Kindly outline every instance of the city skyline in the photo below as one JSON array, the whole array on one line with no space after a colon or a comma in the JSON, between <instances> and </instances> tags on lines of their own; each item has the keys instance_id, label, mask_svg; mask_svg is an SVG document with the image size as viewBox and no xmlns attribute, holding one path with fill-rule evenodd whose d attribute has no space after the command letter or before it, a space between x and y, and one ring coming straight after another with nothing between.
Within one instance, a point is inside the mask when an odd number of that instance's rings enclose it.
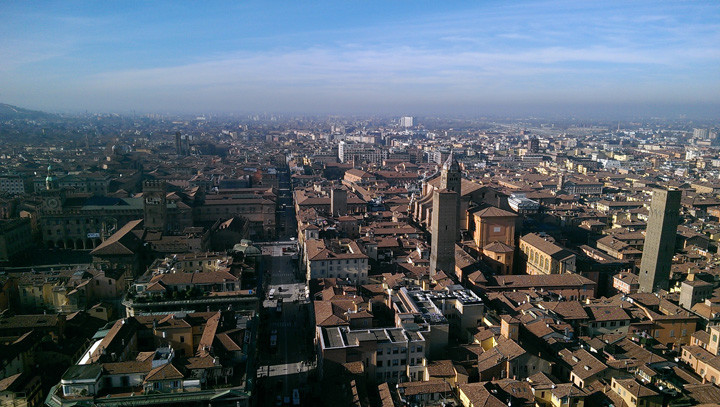
<instances>
[{"instance_id":1,"label":"city skyline","mask_svg":"<svg viewBox=\"0 0 720 407\"><path fill-rule=\"evenodd\" d=\"M720 109L720 33L718 4L657 2L611 3L546 2L465 4L461 5L369 2L342 4L326 2L311 5L242 3L138 3L117 5L49 2L40 7L22 3L1 5L0 52L6 56L0 63L0 101L29 108L60 112L242 112L433 114L559 114L588 116L679 115L714 117Z\"/></svg>"}]
</instances>

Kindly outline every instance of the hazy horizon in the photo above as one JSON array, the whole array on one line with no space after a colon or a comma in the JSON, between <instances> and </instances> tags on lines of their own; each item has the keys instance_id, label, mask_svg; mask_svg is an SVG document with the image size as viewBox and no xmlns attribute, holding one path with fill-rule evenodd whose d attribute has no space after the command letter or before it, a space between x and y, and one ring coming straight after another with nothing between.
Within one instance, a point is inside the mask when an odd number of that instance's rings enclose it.
<instances>
[{"instance_id":1,"label":"hazy horizon","mask_svg":"<svg viewBox=\"0 0 720 407\"><path fill-rule=\"evenodd\" d=\"M0 4L0 76L0 101L32 109L60 112L186 113L291 112L300 114L473 115L558 115L596 117L669 116L718 117L720 110L720 3L624 2L531 2L511 3L493 2L461 4L401 2L323 2L311 4L151 2L147 3L51 2L37 8L26 2Z\"/></svg>"}]
</instances>

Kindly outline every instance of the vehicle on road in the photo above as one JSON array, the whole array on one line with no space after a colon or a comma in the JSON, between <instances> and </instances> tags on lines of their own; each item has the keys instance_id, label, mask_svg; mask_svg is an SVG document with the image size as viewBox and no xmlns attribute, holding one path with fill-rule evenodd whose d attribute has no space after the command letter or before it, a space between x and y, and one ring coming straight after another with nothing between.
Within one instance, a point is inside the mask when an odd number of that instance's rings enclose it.
<instances>
[{"instance_id":1,"label":"vehicle on road","mask_svg":"<svg viewBox=\"0 0 720 407\"><path fill-rule=\"evenodd\" d=\"M276 349L277 345L277 331L278 330L274 329L271 331L270 340L270 346L272 350Z\"/></svg>"}]
</instances>

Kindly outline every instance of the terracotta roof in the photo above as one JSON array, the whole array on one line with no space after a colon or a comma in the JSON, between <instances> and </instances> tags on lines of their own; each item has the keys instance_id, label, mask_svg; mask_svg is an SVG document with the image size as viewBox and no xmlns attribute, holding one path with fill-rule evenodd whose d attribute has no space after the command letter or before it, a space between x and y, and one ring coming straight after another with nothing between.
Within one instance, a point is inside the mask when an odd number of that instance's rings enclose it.
<instances>
[{"instance_id":1,"label":"terracotta roof","mask_svg":"<svg viewBox=\"0 0 720 407\"><path fill-rule=\"evenodd\" d=\"M466 384L461 384L459 387L460 391L466 395L473 407L507 407L506 403L505 403L494 396L488 391L483 383L470 383Z\"/></svg>"},{"instance_id":2,"label":"terracotta roof","mask_svg":"<svg viewBox=\"0 0 720 407\"><path fill-rule=\"evenodd\" d=\"M495 217L515 217L519 216L515 213L500 209L496 207L491 206L474 213L474 216L482 218Z\"/></svg>"},{"instance_id":3,"label":"terracotta roof","mask_svg":"<svg viewBox=\"0 0 720 407\"><path fill-rule=\"evenodd\" d=\"M451 360L439 360L431 362L427 365L428 376L432 377L453 377L456 373Z\"/></svg>"},{"instance_id":4,"label":"terracotta roof","mask_svg":"<svg viewBox=\"0 0 720 407\"><path fill-rule=\"evenodd\" d=\"M497 253L509 253L514 252L514 248L504 243L498 241L494 241L484 246L482 249Z\"/></svg>"},{"instance_id":5,"label":"terracotta roof","mask_svg":"<svg viewBox=\"0 0 720 407\"><path fill-rule=\"evenodd\" d=\"M146 382L153 381L159 381L177 379L181 379L185 376L171 363L167 363L151 370L148 374L145 379Z\"/></svg>"},{"instance_id":6,"label":"terracotta roof","mask_svg":"<svg viewBox=\"0 0 720 407\"><path fill-rule=\"evenodd\" d=\"M563 274L535 275L506 275L494 277L499 286L507 288L524 288L557 287L567 287L586 286L584 285L593 286L597 284L595 282L577 274L569 273Z\"/></svg>"},{"instance_id":7,"label":"terracotta roof","mask_svg":"<svg viewBox=\"0 0 720 407\"><path fill-rule=\"evenodd\" d=\"M22 372L2 379L0 379L0 392L5 391L11 388L18 380L22 374Z\"/></svg>"},{"instance_id":8,"label":"terracotta roof","mask_svg":"<svg viewBox=\"0 0 720 407\"><path fill-rule=\"evenodd\" d=\"M631 319L623 309L619 307L615 306L590 306L586 308L590 311L589 312L591 319L598 321L608 321L629 320Z\"/></svg>"},{"instance_id":9,"label":"terracotta roof","mask_svg":"<svg viewBox=\"0 0 720 407\"><path fill-rule=\"evenodd\" d=\"M579 349L573 352L567 349L563 349L558 353L562 360L570 366L574 374L583 380L600 373L606 370L608 367L584 349Z\"/></svg>"},{"instance_id":10,"label":"terracotta roof","mask_svg":"<svg viewBox=\"0 0 720 407\"><path fill-rule=\"evenodd\" d=\"M151 371L152 367L151 359L147 359L143 361L136 361L138 360L121 362L105 363L102 365L106 372L111 375L123 374L138 373L147 373Z\"/></svg>"},{"instance_id":11,"label":"terracotta roof","mask_svg":"<svg viewBox=\"0 0 720 407\"><path fill-rule=\"evenodd\" d=\"M530 233L522 237L521 236L521 241L554 258L559 259L563 259L574 255L572 252L537 234L533 233Z\"/></svg>"},{"instance_id":12,"label":"terracotta roof","mask_svg":"<svg viewBox=\"0 0 720 407\"><path fill-rule=\"evenodd\" d=\"M398 384L398 390L403 389L405 396L412 396L425 394L440 393L451 392L452 388L449 383L441 380L431 380L429 381L403 382Z\"/></svg>"},{"instance_id":13,"label":"terracotta roof","mask_svg":"<svg viewBox=\"0 0 720 407\"><path fill-rule=\"evenodd\" d=\"M187 359L185 366L186 369L207 369L221 367L221 365L215 362L215 358L211 356L205 356L203 357L191 357Z\"/></svg>"},{"instance_id":14,"label":"terracotta roof","mask_svg":"<svg viewBox=\"0 0 720 407\"><path fill-rule=\"evenodd\" d=\"M638 398L645 397L656 396L660 394L642 385L632 378L629 379L615 380L619 386L621 386L625 389L630 393Z\"/></svg>"},{"instance_id":15,"label":"terracotta roof","mask_svg":"<svg viewBox=\"0 0 720 407\"><path fill-rule=\"evenodd\" d=\"M217 338L223 346L227 351L239 351L243 349L226 333L221 333L216 335Z\"/></svg>"},{"instance_id":16,"label":"terracotta roof","mask_svg":"<svg viewBox=\"0 0 720 407\"><path fill-rule=\"evenodd\" d=\"M492 368L504 361L512 360L527 353L521 346L514 341L501 336L497 338L498 342L496 346L484 352L478 356L478 371L482 372Z\"/></svg>"},{"instance_id":17,"label":"terracotta roof","mask_svg":"<svg viewBox=\"0 0 720 407\"><path fill-rule=\"evenodd\" d=\"M314 261L320 260L341 259L366 259L367 257L361 250L355 241L349 241L343 242L349 250L336 252L332 250L333 246L328 246L324 240L312 239L307 241L306 242L306 251L308 255L308 259Z\"/></svg>"},{"instance_id":18,"label":"terracotta roof","mask_svg":"<svg viewBox=\"0 0 720 407\"><path fill-rule=\"evenodd\" d=\"M556 301L552 302L541 302L540 305L544 308L552 311L556 313L566 320L581 319L587 319L588 315L581 303L578 301Z\"/></svg>"},{"instance_id":19,"label":"terracotta roof","mask_svg":"<svg viewBox=\"0 0 720 407\"><path fill-rule=\"evenodd\" d=\"M198 343L197 356L203 357L208 355L211 348L220 322L221 314L219 311L215 315L209 318L203 330L202 335Z\"/></svg>"},{"instance_id":20,"label":"terracotta roof","mask_svg":"<svg viewBox=\"0 0 720 407\"><path fill-rule=\"evenodd\" d=\"M129 222L90 252L91 255L133 255L142 241L134 234L130 232L140 225L144 221L141 219Z\"/></svg>"},{"instance_id":21,"label":"terracotta roof","mask_svg":"<svg viewBox=\"0 0 720 407\"><path fill-rule=\"evenodd\" d=\"M394 407L394 403L392 397L389 387L387 383L383 383L378 386L378 390L380 398L380 407Z\"/></svg>"}]
</instances>

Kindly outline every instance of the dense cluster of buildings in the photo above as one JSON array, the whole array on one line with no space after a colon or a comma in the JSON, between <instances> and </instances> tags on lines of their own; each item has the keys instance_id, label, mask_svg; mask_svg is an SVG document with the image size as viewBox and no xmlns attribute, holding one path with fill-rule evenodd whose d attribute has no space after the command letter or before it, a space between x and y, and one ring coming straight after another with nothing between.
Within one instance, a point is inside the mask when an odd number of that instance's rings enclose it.
<instances>
[{"instance_id":1,"label":"dense cluster of buildings","mask_svg":"<svg viewBox=\"0 0 720 407\"><path fill-rule=\"evenodd\" d=\"M712 405L720 396L720 244L720 151L715 127L680 123L627 123L625 130L563 122L472 122L414 118L361 120L251 117L242 121L138 119L58 147L55 137L31 147L19 141L0 146L4 162L0 184L0 405L24 406L123 405L177 405L238 406L255 404L386 406L426 405L501 406L615 406ZM293 342L311 344L313 356L301 360L277 349L278 327L292 326ZM261 368L269 359L286 367L282 374ZM293 396L269 400L260 395L288 392ZM113 122L109 117L94 117L93 127ZM290 282L268 287L274 278Z\"/></svg>"}]
</instances>

